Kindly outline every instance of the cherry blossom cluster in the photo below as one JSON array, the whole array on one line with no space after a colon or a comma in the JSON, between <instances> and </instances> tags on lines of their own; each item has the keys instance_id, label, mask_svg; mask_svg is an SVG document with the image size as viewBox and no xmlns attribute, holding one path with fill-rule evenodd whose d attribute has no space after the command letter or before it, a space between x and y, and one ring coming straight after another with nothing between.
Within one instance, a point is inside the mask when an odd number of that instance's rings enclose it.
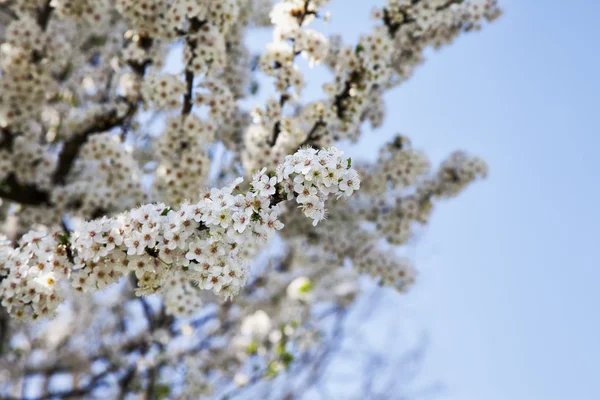
<instances>
[{"instance_id":1,"label":"cherry blossom cluster","mask_svg":"<svg viewBox=\"0 0 600 400\"><path fill-rule=\"evenodd\" d=\"M47 69L38 64L30 62L32 55L44 40L39 28L32 19L23 19L11 23L7 28L7 39L0 47L0 64L3 72L0 86L2 93L0 100L0 126L5 126L13 124L21 124L34 117L41 111L46 95L56 91L56 84L49 74Z\"/></svg>"},{"instance_id":2,"label":"cherry blossom cluster","mask_svg":"<svg viewBox=\"0 0 600 400\"><path fill-rule=\"evenodd\" d=\"M9 174L13 174L16 179L25 184L34 184L43 187L49 187L51 183L47 171L53 169L56 165L56 156L48 152L48 145L41 144L33 140L43 131L38 124L31 124L22 129L22 135L15 138L12 142L12 148L0 151L1 162L0 173L0 178L6 178Z\"/></svg>"},{"instance_id":3,"label":"cherry blossom cluster","mask_svg":"<svg viewBox=\"0 0 600 400\"><path fill-rule=\"evenodd\" d=\"M497 0L478 0L470 1L448 0L425 0L413 2L390 0L383 9L374 9L373 14L374 18L383 22L387 29L394 38L396 45L400 50L394 56L394 68L398 76L397 84L409 78L416 67L424 61L423 51L428 45L437 48L450 43L462 32L479 29L484 21L492 21L501 15L502 11L498 6Z\"/></svg>"},{"instance_id":4,"label":"cherry blossom cluster","mask_svg":"<svg viewBox=\"0 0 600 400\"><path fill-rule=\"evenodd\" d=\"M417 182L419 178L428 173L430 169L430 165L429 161L424 153L411 147L409 139L399 136L393 142L386 145L380 150L379 161L381 172L392 188L405 188L413 185Z\"/></svg>"},{"instance_id":5,"label":"cherry blossom cluster","mask_svg":"<svg viewBox=\"0 0 600 400\"><path fill-rule=\"evenodd\" d=\"M375 189L374 195L380 198L379 206L366 208L363 200L355 203L368 219L376 222L378 229L390 244L401 245L407 242L412 236L415 223L426 224L429 220L433 207L433 200L454 197L477 179L484 179L487 175L487 164L481 158L469 155L463 152L457 152L450 155L441 165L434 175L423 173L416 178L414 191L402 191L391 197L388 191L381 191L387 182L375 183L366 187L367 191Z\"/></svg>"},{"instance_id":6,"label":"cherry blossom cluster","mask_svg":"<svg viewBox=\"0 0 600 400\"><path fill-rule=\"evenodd\" d=\"M351 168L351 161L341 158L342 153L334 148L328 152L320 151L310 148L300 150L293 155L286 156L285 162L277 168L278 182L286 181L286 191L289 197L297 193L296 199L304 215L312 219L315 226L325 217L324 203L330 193L341 195L351 196L353 192L360 188L360 178L357 172ZM296 174L293 180L289 180L290 174Z\"/></svg>"},{"instance_id":7,"label":"cherry blossom cluster","mask_svg":"<svg viewBox=\"0 0 600 400\"><path fill-rule=\"evenodd\" d=\"M389 243L399 245L406 243L412 236L414 223L426 224L429 220L433 207L433 200L453 197L462 191L471 183L478 179L484 179L487 175L487 164L481 158L462 152L457 152L450 155L441 165L435 175L422 175L417 183L414 192L397 196L393 201L382 202L382 207L377 210L376 215L377 227Z\"/></svg>"},{"instance_id":8,"label":"cherry blossom cluster","mask_svg":"<svg viewBox=\"0 0 600 400\"><path fill-rule=\"evenodd\" d=\"M178 286L178 279L182 276L199 288L227 297L236 296L248 278L247 260L243 258L242 248L250 241L266 242L283 225L279 219L281 201L295 199L304 215L312 219L315 226L325 215L324 202L330 194L349 196L361 185L358 176L339 150L332 148L328 150L303 149L285 159L275 176L266 175L266 168L254 175L248 192L244 194L240 192L241 177L225 188L208 190L197 203L184 203L177 209L171 209L164 204L149 204L113 218L104 218L84 223L70 238L55 231L33 231L23 236L17 249L6 249L2 259L4 268L10 272L1 284L2 304L17 317L35 317L51 315L62 300L61 280L68 278L77 290L85 292L100 290L132 272L136 275L139 295L147 295L174 287L180 292L165 295L168 310L179 310L187 286Z\"/></svg>"},{"instance_id":9,"label":"cherry blossom cluster","mask_svg":"<svg viewBox=\"0 0 600 400\"><path fill-rule=\"evenodd\" d=\"M342 265L346 259L350 259L355 272L359 274L366 274L372 277L381 284L393 287L400 291L405 291L414 283L416 276L416 271L411 261L406 258L398 256L393 249L382 247L379 242L380 236L377 231L370 230L363 227L364 220L360 218L359 213L350 213L344 207L331 207L328 220L311 230L311 234L308 240L302 238L301 242L304 247L316 248L330 258L330 262ZM286 229L284 234L299 241L302 236L298 233L302 229L306 230L296 216L290 220L284 219L287 227L297 223L296 229Z\"/></svg>"},{"instance_id":10,"label":"cherry blossom cluster","mask_svg":"<svg viewBox=\"0 0 600 400\"><path fill-rule=\"evenodd\" d=\"M162 198L169 199L170 202L179 203L187 199L194 198L197 192L197 186L205 182L209 171L210 161L204 148L214 140L215 132L215 127L212 123L203 121L193 113L184 117L173 117L168 119L163 133L156 140L154 146L158 155L159 162L154 183Z\"/></svg>"},{"instance_id":11,"label":"cherry blossom cluster","mask_svg":"<svg viewBox=\"0 0 600 400\"><path fill-rule=\"evenodd\" d=\"M142 89L142 94L147 103L152 106L159 109L168 110L179 109L181 106L181 102L186 89L184 81L181 81L177 75L163 74L146 77L144 85Z\"/></svg>"}]
</instances>

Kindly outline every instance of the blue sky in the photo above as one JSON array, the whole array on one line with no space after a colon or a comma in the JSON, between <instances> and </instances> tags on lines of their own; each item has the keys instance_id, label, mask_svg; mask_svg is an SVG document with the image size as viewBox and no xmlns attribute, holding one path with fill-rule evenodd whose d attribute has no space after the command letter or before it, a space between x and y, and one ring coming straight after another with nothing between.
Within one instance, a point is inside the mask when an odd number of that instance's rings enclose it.
<instances>
[{"instance_id":1,"label":"blue sky","mask_svg":"<svg viewBox=\"0 0 600 400\"><path fill-rule=\"evenodd\" d=\"M448 388L442 399L505 400L600 399L600 320L598 316L600 272L594 243L600 221L598 175L600 81L599 73L600 2L589 0L501 0L507 13L498 21L481 32L468 34L440 52L431 52L413 79L387 96L388 119L382 129L369 134L361 144L361 153L375 155L377 146L398 131L407 135L437 163L454 149L464 149L485 157L492 171L488 180L473 186L459 198L439 204L430 223L408 247L421 273L416 289L406 297L390 296L390 313L400 320L413 321L430 332L432 343L422 379L443 380ZM327 30L341 32L349 43L369 28L368 10L383 1L335 0L329 6L333 19Z\"/></svg>"}]
</instances>

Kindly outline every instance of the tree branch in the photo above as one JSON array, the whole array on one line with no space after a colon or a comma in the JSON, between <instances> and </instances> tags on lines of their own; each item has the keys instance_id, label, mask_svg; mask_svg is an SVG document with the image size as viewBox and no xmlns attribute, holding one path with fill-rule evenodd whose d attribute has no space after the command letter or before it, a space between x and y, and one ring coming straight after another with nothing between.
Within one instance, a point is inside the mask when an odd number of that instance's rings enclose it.
<instances>
[{"instance_id":1,"label":"tree branch","mask_svg":"<svg viewBox=\"0 0 600 400\"><path fill-rule=\"evenodd\" d=\"M185 70L186 92L184 95L184 101L182 111L182 116L186 116L191 112L193 105L193 93L194 73L188 68L189 62ZM189 20L190 24L189 30L186 39L186 43L190 48L192 52L193 56L191 57L190 62L194 59L195 55L194 53L196 48L197 44L195 39L190 39L189 35L197 33L208 21L202 21L196 18L192 18Z\"/></svg>"},{"instance_id":2,"label":"tree branch","mask_svg":"<svg viewBox=\"0 0 600 400\"><path fill-rule=\"evenodd\" d=\"M10 8L11 3L8 4L4 4L0 5L0 13L2 13L15 20L18 20L19 18L17 14L12 10Z\"/></svg>"},{"instance_id":3,"label":"tree branch","mask_svg":"<svg viewBox=\"0 0 600 400\"><path fill-rule=\"evenodd\" d=\"M123 124L133 117L137 110L137 105L133 104L129 104L129 110L121 117L117 117L117 112L116 108L112 109L105 115L98 119L96 123L81 132L75 134L69 139L65 143L59 156L58 165L52 177L52 182L56 184L64 184L67 176L71 169L77 156L78 156L80 149L87 140L88 136L97 133L105 132Z\"/></svg>"},{"instance_id":4,"label":"tree branch","mask_svg":"<svg viewBox=\"0 0 600 400\"><path fill-rule=\"evenodd\" d=\"M0 188L0 198L27 205L50 205L49 192L40 190L34 185L23 185L18 182L14 174L11 173L4 181L4 186L8 189Z\"/></svg>"},{"instance_id":5,"label":"tree branch","mask_svg":"<svg viewBox=\"0 0 600 400\"><path fill-rule=\"evenodd\" d=\"M42 30L43 31L45 31L49 22L50 18L53 8L51 5L52 0L47 0L45 3L44 7L40 10L38 14L37 21L38 24Z\"/></svg>"}]
</instances>

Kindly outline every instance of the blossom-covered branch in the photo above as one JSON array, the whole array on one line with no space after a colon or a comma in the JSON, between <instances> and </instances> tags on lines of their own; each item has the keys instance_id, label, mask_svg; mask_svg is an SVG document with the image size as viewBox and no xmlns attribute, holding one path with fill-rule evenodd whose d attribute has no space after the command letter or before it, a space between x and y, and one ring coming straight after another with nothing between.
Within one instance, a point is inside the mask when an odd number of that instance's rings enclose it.
<instances>
[{"instance_id":1,"label":"blossom-covered branch","mask_svg":"<svg viewBox=\"0 0 600 400\"><path fill-rule=\"evenodd\" d=\"M177 209L172 209L162 203L146 205L119 216L87 222L69 236L56 231L31 231L21 238L18 248L14 249L7 242L0 250L3 270L6 277L0 284L0 291L3 306L16 316L36 318L51 315L62 300L60 281L67 278L77 290L87 292L102 289L131 272L137 277L139 296L160 292L167 298L167 308L170 312L182 314L186 311L185 290L193 286L212 291L227 298L238 294L248 278L247 262L243 252L248 242L266 243L273 233L284 226L279 220L281 201L295 199L304 215L312 219L314 226L325 217L324 202L330 194L350 196L360 185L358 174L337 149L325 150L304 149L287 158L273 177L264 169L254 175L249 191L244 193L240 190L241 178L224 188L207 191L197 203L184 203Z\"/></svg>"}]
</instances>

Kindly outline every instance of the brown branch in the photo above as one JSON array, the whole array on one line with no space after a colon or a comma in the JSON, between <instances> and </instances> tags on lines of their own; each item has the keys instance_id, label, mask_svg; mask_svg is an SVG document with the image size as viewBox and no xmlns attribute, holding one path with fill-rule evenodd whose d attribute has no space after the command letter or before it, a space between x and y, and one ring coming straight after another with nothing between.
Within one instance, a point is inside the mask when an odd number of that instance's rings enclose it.
<instances>
[{"instance_id":1,"label":"brown branch","mask_svg":"<svg viewBox=\"0 0 600 400\"><path fill-rule=\"evenodd\" d=\"M127 112L122 116L118 118L116 108L111 110L106 114L97 120L96 123L81 132L75 134L69 139L65 143L59 156L58 165L52 176L52 182L56 184L64 184L67 176L71 169L77 156L78 156L80 149L87 140L87 136L97 133L105 132L113 128L121 125L133 117L137 110L137 105L130 104Z\"/></svg>"},{"instance_id":2,"label":"brown branch","mask_svg":"<svg viewBox=\"0 0 600 400\"><path fill-rule=\"evenodd\" d=\"M132 366L126 373L120 381L119 380L120 391L118 399L120 400L124 400L127 394L128 389L132 382L135 377L137 370L135 366Z\"/></svg>"},{"instance_id":3,"label":"brown branch","mask_svg":"<svg viewBox=\"0 0 600 400\"><path fill-rule=\"evenodd\" d=\"M145 393L145 399L148 400L155 400L156 396L155 395L155 387L157 375L157 367L153 367L149 369L148 374L148 382Z\"/></svg>"},{"instance_id":4,"label":"brown branch","mask_svg":"<svg viewBox=\"0 0 600 400\"><path fill-rule=\"evenodd\" d=\"M191 113L193 105L192 101L193 99L192 95L193 91L194 73L191 71L186 69L185 74L186 88L186 92L184 95L184 101L182 109L182 116L185 116Z\"/></svg>"},{"instance_id":5,"label":"brown branch","mask_svg":"<svg viewBox=\"0 0 600 400\"><path fill-rule=\"evenodd\" d=\"M274 125L272 138L271 139L269 143L270 147L274 147L279 136L281 132L281 120L278 120Z\"/></svg>"},{"instance_id":6,"label":"brown branch","mask_svg":"<svg viewBox=\"0 0 600 400\"><path fill-rule=\"evenodd\" d=\"M117 117L117 110L113 109L103 116L93 125L82 131L75 134L65 142L59 156L57 167L52 175L52 182L55 184L64 184L67 176L71 170L75 160L79 153L80 149L87 140L88 136L93 134L107 131L122 124L132 118L137 110L137 105L131 105L125 116ZM41 189L34 185L27 185L19 183L14 174L10 174L4 181L5 188L0 188L0 198L28 205L51 205L49 192ZM7 143L6 135L3 144Z\"/></svg>"},{"instance_id":7,"label":"brown branch","mask_svg":"<svg viewBox=\"0 0 600 400\"><path fill-rule=\"evenodd\" d=\"M182 116L190 115L193 105L193 93L194 73L188 67L195 57L195 51L197 44L196 39L192 39L188 36L196 33L208 22L205 20L200 20L196 18L192 18L189 20L190 24L189 31L187 32L186 43L190 48L192 53L192 56L186 67L185 73L186 89L182 110Z\"/></svg>"},{"instance_id":8,"label":"brown branch","mask_svg":"<svg viewBox=\"0 0 600 400\"><path fill-rule=\"evenodd\" d=\"M347 80L346 79L344 90L334 97L334 104L336 108L337 115L339 119L343 119L345 116L346 108L344 103L350 96L352 85L356 83L360 82L361 76L361 72L356 70L351 72Z\"/></svg>"},{"instance_id":9,"label":"brown branch","mask_svg":"<svg viewBox=\"0 0 600 400\"><path fill-rule=\"evenodd\" d=\"M39 397L31 398L22 397L24 398L19 398L19 400L49 400L55 398L67 399L72 398L76 399L84 397L103 384L103 381L107 376L116 371L117 368L115 366L111 366L101 373L92 377L90 383L83 387L78 389L74 389L60 392L51 392ZM4 397L2 399L13 400L17 400L16 398Z\"/></svg>"},{"instance_id":10,"label":"brown branch","mask_svg":"<svg viewBox=\"0 0 600 400\"><path fill-rule=\"evenodd\" d=\"M14 134L7 128L0 128L0 133L2 133L2 135L0 141L0 150L6 150L10 151L11 150L14 143Z\"/></svg>"},{"instance_id":11,"label":"brown branch","mask_svg":"<svg viewBox=\"0 0 600 400\"><path fill-rule=\"evenodd\" d=\"M36 185L23 185L18 182L14 174L10 174L4 181L4 185L8 189L0 188L0 198L27 205L50 205L49 193L38 189Z\"/></svg>"},{"instance_id":12,"label":"brown branch","mask_svg":"<svg viewBox=\"0 0 600 400\"><path fill-rule=\"evenodd\" d=\"M44 6L39 12L37 18L37 22L40 27L43 31L45 31L49 22L53 7L51 7L51 0L47 0Z\"/></svg>"},{"instance_id":13,"label":"brown branch","mask_svg":"<svg viewBox=\"0 0 600 400\"><path fill-rule=\"evenodd\" d=\"M312 141L316 139L317 139L316 134L316 132L320 129L318 128L325 127L326 123L321 120L318 120L313 126L311 130L304 141L298 146L300 148L307 145L312 145Z\"/></svg>"},{"instance_id":14,"label":"brown branch","mask_svg":"<svg viewBox=\"0 0 600 400\"><path fill-rule=\"evenodd\" d=\"M1 357L9 347L10 333L10 318L8 313L3 306L0 310L0 355Z\"/></svg>"},{"instance_id":15,"label":"brown branch","mask_svg":"<svg viewBox=\"0 0 600 400\"><path fill-rule=\"evenodd\" d=\"M14 11L9 8L11 4L3 4L1 5L0 6L0 13L2 13L15 20L17 20L20 18L19 17Z\"/></svg>"}]
</instances>

